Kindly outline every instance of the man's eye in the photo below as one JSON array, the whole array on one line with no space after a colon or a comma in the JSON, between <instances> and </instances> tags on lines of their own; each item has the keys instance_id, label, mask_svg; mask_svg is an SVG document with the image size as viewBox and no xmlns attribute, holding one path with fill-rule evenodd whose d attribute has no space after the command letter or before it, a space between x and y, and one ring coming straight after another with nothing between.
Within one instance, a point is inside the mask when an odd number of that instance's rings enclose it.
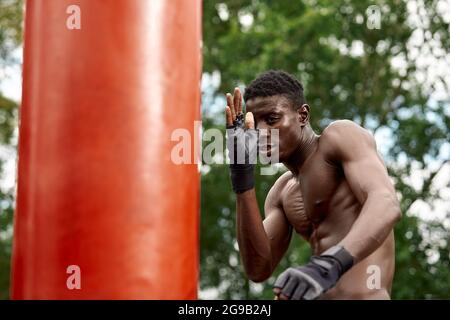
<instances>
[{"instance_id":1,"label":"man's eye","mask_svg":"<svg viewBox=\"0 0 450 320\"><path fill-rule=\"evenodd\" d=\"M268 123L273 123L277 122L279 118L277 117L268 117L267 120Z\"/></svg>"}]
</instances>

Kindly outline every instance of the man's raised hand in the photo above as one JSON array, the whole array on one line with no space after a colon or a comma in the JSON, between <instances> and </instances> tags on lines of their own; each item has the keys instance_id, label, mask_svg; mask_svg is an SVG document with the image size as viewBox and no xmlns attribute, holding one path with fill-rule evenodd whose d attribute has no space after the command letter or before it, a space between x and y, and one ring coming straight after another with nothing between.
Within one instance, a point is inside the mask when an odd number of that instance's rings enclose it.
<instances>
[{"instance_id":1,"label":"man's raised hand","mask_svg":"<svg viewBox=\"0 0 450 320\"><path fill-rule=\"evenodd\" d=\"M239 88L235 88L233 96L229 92L226 96L227 100L226 113L227 143L227 147L229 152L230 162L230 173L233 190L237 193L242 193L254 187L254 167L256 163L257 154L258 132L255 128L253 115L250 111L244 116L242 108L242 96Z\"/></svg>"}]
</instances>

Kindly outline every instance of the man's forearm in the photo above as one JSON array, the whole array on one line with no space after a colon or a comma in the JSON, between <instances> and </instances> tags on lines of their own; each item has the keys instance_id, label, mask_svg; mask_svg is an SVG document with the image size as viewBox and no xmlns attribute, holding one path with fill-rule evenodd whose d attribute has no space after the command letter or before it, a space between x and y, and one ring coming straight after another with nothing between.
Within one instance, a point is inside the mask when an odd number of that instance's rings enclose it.
<instances>
[{"instance_id":1,"label":"man's forearm","mask_svg":"<svg viewBox=\"0 0 450 320\"><path fill-rule=\"evenodd\" d=\"M355 259L355 263L361 261L375 251L382 244L393 229L394 226L401 216L400 208L396 196L389 193L383 192L369 194L364 204L360 214L347 235L339 244L348 250Z\"/></svg>"},{"instance_id":2,"label":"man's forearm","mask_svg":"<svg viewBox=\"0 0 450 320\"><path fill-rule=\"evenodd\" d=\"M270 242L265 231L258 205L256 197L255 190L253 189L237 195L237 237L241 256L246 273L251 280L257 282L263 281L269 277L272 271L272 264Z\"/></svg>"}]
</instances>

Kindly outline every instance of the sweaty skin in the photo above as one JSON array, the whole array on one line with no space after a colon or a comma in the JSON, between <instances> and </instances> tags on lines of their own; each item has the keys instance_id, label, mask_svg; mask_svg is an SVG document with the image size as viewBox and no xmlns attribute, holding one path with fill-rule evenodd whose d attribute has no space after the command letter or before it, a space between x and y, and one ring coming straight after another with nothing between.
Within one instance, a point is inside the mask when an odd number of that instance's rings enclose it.
<instances>
[{"instance_id":1,"label":"sweaty skin","mask_svg":"<svg viewBox=\"0 0 450 320\"><path fill-rule=\"evenodd\" d=\"M266 97L257 97L246 102L246 128L279 129L279 159L289 170L278 178L267 195L264 207L265 219L261 218L254 188L237 195L237 237L242 261L247 275L252 281L261 282L269 278L287 250L293 230L309 243L314 255L318 255L334 245L341 245L355 257L355 265L339 279L335 287L323 294L320 299L389 299L394 270L394 242L393 227L401 216L398 199L384 164L377 151L374 138L367 130L348 120L335 121L325 128L321 135L316 135L309 124L309 106L305 104L295 110L288 99L281 95ZM241 92L236 88L233 95L227 94L226 118L229 125L242 109ZM378 266L381 278L379 289L371 286L370 277ZM275 288L274 293L278 299L288 299ZM268 136L269 146L261 147L274 153Z\"/></svg>"}]
</instances>

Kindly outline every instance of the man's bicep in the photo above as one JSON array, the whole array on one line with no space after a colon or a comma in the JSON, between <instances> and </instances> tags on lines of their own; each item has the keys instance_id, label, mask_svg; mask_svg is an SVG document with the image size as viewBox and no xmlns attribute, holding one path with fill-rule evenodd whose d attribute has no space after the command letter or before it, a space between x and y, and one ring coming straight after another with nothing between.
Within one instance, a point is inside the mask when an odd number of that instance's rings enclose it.
<instances>
[{"instance_id":1,"label":"man's bicep","mask_svg":"<svg viewBox=\"0 0 450 320\"><path fill-rule=\"evenodd\" d=\"M263 222L265 231L270 242L272 257L272 270L276 267L288 249L292 233L292 228L287 219L279 201L274 196L278 196L276 190L271 190L267 197L265 205L265 218Z\"/></svg>"},{"instance_id":2,"label":"man's bicep","mask_svg":"<svg viewBox=\"0 0 450 320\"><path fill-rule=\"evenodd\" d=\"M272 257L272 272L278 264L288 249L292 233L292 228L287 221L283 211L279 208L274 208L270 214L265 218L263 222L265 230L270 242Z\"/></svg>"},{"instance_id":3,"label":"man's bicep","mask_svg":"<svg viewBox=\"0 0 450 320\"><path fill-rule=\"evenodd\" d=\"M388 175L387 170L377 150L375 139L368 131L353 123L348 122L344 122L334 126L330 132L329 139L336 157L341 164L347 181L355 195L362 204L365 200L370 192L396 193Z\"/></svg>"},{"instance_id":4,"label":"man's bicep","mask_svg":"<svg viewBox=\"0 0 450 320\"><path fill-rule=\"evenodd\" d=\"M374 151L368 151L367 154L358 158L356 157L343 161L342 165L347 182L360 203L363 203L367 198L370 193L375 192L390 193L395 194L395 191L389 177L386 169L382 161Z\"/></svg>"}]
</instances>

